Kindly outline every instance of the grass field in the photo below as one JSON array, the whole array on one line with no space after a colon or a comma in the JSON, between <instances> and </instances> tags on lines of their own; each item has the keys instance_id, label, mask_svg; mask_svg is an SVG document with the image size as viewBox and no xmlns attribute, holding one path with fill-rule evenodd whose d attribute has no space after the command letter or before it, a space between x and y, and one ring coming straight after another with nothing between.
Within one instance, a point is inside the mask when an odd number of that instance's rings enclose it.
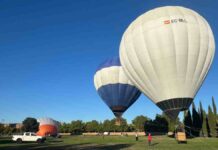
<instances>
[{"instance_id":1,"label":"grass field","mask_svg":"<svg viewBox=\"0 0 218 150\"><path fill-rule=\"evenodd\" d=\"M145 137L139 137L139 141L135 141L134 136L123 137L119 136L109 136L102 138L104 137L98 136L65 136L59 139L49 138L45 143L41 144L33 143L29 143L17 144L11 141L10 138L0 138L0 150L28 150L32 149L43 150L63 150L61 149L74 150L99 150L103 149L110 150L117 150L121 149L126 150L148 150L146 149L155 150L218 150L218 138L200 138L188 139L188 143L186 144L178 144L173 138L169 138L165 136L155 136L153 137L152 146L149 147L147 144L147 138Z\"/></svg>"}]
</instances>

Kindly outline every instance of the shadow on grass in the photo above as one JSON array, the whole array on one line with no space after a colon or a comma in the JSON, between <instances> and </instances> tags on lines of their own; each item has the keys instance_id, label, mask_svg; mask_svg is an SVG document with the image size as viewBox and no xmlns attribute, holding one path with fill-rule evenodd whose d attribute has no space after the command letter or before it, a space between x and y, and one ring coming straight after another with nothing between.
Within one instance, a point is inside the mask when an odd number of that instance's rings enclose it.
<instances>
[{"instance_id":1,"label":"shadow on grass","mask_svg":"<svg viewBox=\"0 0 218 150\"><path fill-rule=\"evenodd\" d=\"M152 143L151 146L154 146L160 144L158 143Z\"/></svg>"},{"instance_id":2,"label":"shadow on grass","mask_svg":"<svg viewBox=\"0 0 218 150\"><path fill-rule=\"evenodd\" d=\"M0 140L0 144L8 144L13 143L13 141L7 137L1 137Z\"/></svg>"},{"instance_id":3,"label":"shadow on grass","mask_svg":"<svg viewBox=\"0 0 218 150\"><path fill-rule=\"evenodd\" d=\"M61 140L51 140L53 141L49 141L49 143L60 143L64 141Z\"/></svg>"},{"instance_id":4,"label":"shadow on grass","mask_svg":"<svg viewBox=\"0 0 218 150\"><path fill-rule=\"evenodd\" d=\"M104 145L99 145L87 143L84 143L82 144L63 145L55 145L39 144L35 144L29 145L31 144L25 145L20 145L18 144L13 146L9 146L1 147L0 149L3 150L35 150L33 149L42 150L79 150L91 150L89 149L96 150L119 150L123 148L125 148L131 146L131 144L122 144Z\"/></svg>"}]
</instances>

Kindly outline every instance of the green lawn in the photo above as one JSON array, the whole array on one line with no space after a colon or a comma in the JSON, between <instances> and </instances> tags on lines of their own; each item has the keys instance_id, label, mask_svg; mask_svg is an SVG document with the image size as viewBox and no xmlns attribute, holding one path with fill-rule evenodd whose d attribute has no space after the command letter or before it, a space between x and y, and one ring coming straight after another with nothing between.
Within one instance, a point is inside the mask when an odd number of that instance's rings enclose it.
<instances>
[{"instance_id":1,"label":"green lawn","mask_svg":"<svg viewBox=\"0 0 218 150\"><path fill-rule=\"evenodd\" d=\"M65 149L69 150L73 149L86 150L99 150L103 149L110 150L117 150L121 149L128 150L144 150L148 149L153 150L218 150L218 138L200 138L188 139L188 143L186 144L177 144L177 143L173 138L169 138L165 136L154 136L152 146L149 147L147 144L147 138L145 137L139 137L139 141L135 141L135 140L134 136L123 137L119 136L109 136L102 138L104 137L98 136L65 136L60 139L49 138L44 144L30 143L29 143L18 144L11 142L10 138L0 138L0 150L11 150L9 149L18 150L24 150L35 149L40 150L44 149L51 150L58 150Z\"/></svg>"}]
</instances>

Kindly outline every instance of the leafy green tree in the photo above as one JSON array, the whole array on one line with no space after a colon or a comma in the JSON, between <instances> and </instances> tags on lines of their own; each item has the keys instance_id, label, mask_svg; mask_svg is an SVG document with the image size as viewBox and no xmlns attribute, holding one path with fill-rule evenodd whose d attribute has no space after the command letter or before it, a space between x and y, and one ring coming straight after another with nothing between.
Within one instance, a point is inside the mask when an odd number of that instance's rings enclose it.
<instances>
[{"instance_id":1,"label":"leafy green tree","mask_svg":"<svg viewBox=\"0 0 218 150\"><path fill-rule=\"evenodd\" d=\"M138 116L132 120L132 124L135 126L136 130L140 131L140 132L144 131L145 122L149 120L150 120L150 119L142 115Z\"/></svg>"},{"instance_id":2,"label":"leafy green tree","mask_svg":"<svg viewBox=\"0 0 218 150\"><path fill-rule=\"evenodd\" d=\"M0 124L0 137L2 135L4 131L4 127L3 124Z\"/></svg>"},{"instance_id":3,"label":"leafy green tree","mask_svg":"<svg viewBox=\"0 0 218 150\"><path fill-rule=\"evenodd\" d=\"M3 134L6 135L11 135L13 132L13 128L9 126L8 126L4 127L4 129Z\"/></svg>"},{"instance_id":4,"label":"leafy green tree","mask_svg":"<svg viewBox=\"0 0 218 150\"><path fill-rule=\"evenodd\" d=\"M70 124L68 123L65 123L61 124L59 128L60 128L60 132L63 133L69 133L70 131Z\"/></svg>"},{"instance_id":5,"label":"leafy green tree","mask_svg":"<svg viewBox=\"0 0 218 150\"><path fill-rule=\"evenodd\" d=\"M201 120L200 116L196 110L195 104L193 102L192 104L192 134L197 137L198 137L202 126Z\"/></svg>"},{"instance_id":6,"label":"leafy green tree","mask_svg":"<svg viewBox=\"0 0 218 150\"><path fill-rule=\"evenodd\" d=\"M114 122L107 119L108 120L104 120L103 125L103 130L107 132L111 132L114 131L115 127L114 129L115 123Z\"/></svg>"},{"instance_id":7,"label":"leafy green tree","mask_svg":"<svg viewBox=\"0 0 218 150\"><path fill-rule=\"evenodd\" d=\"M144 126L144 132L149 133L154 131L154 128L156 128L154 124L152 119L149 119L145 121Z\"/></svg>"},{"instance_id":8,"label":"leafy green tree","mask_svg":"<svg viewBox=\"0 0 218 150\"><path fill-rule=\"evenodd\" d=\"M93 120L89 122L86 122L85 127L86 132L98 132L98 128L99 124L96 120Z\"/></svg>"},{"instance_id":9,"label":"leafy green tree","mask_svg":"<svg viewBox=\"0 0 218 150\"><path fill-rule=\"evenodd\" d=\"M154 120L148 119L145 121L144 127L144 131L147 132L158 132L165 133L163 132L167 133L168 131L168 127L170 123L172 123L170 124L174 127L172 127L172 131L174 131L175 127L175 122L174 120L174 125L172 125L173 121L170 122L170 119L164 114L161 115L157 114Z\"/></svg>"},{"instance_id":10,"label":"leafy green tree","mask_svg":"<svg viewBox=\"0 0 218 150\"><path fill-rule=\"evenodd\" d=\"M75 120L77 121L72 121L70 125L69 129L72 134L81 134L84 130L85 126L83 122L80 120Z\"/></svg>"},{"instance_id":11,"label":"leafy green tree","mask_svg":"<svg viewBox=\"0 0 218 150\"><path fill-rule=\"evenodd\" d=\"M208 123L210 131L210 136L214 136L213 137L217 136L216 127L216 117L213 112L210 106L208 106Z\"/></svg>"},{"instance_id":12,"label":"leafy green tree","mask_svg":"<svg viewBox=\"0 0 218 150\"><path fill-rule=\"evenodd\" d=\"M133 124L129 124L128 127L128 132L132 132L136 130L134 125Z\"/></svg>"},{"instance_id":13,"label":"leafy green tree","mask_svg":"<svg viewBox=\"0 0 218 150\"><path fill-rule=\"evenodd\" d=\"M152 122L153 122L153 131L158 132L163 132L167 133L168 131L168 122L166 118L165 119L164 115L161 115L157 114L155 118Z\"/></svg>"},{"instance_id":14,"label":"leafy green tree","mask_svg":"<svg viewBox=\"0 0 218 150\"><path fill-rule=\"evenodd\" d=\"M192 136L192 130L191 129L193 125L192 120L191 114L189 109L185 115L184 122L185 129L187 136Z\"/></svg>"},{"instance_id":15,"label":"leafy green tree","mask_svg":"<svg viewBox=\"0 0 218 150\"><path fill-rule=\"evenodd\" d=\"M100 133L101 133L105 130L103 128L103 123L101 122L99 122L98 129L96 130Z\"/></svg>"},{"instance_id":16,"label":"leafy green tree","mask_svg":"<svg viewBox=\"0 0 218 150\"><path fill-rule=\"evenodd\" d=\"M28 132L37 132L38 130L39 125L36 119L35 118L27 117L23 122L23 131Z\"/></svg>"}]
</instances>

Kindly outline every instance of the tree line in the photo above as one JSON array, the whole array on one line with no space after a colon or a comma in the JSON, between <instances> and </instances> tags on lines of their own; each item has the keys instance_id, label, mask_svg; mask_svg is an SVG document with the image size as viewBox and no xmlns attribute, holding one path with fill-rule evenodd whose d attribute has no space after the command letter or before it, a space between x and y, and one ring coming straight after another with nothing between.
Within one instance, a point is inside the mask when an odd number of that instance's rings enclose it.
<instances>
[{"instance_id":1,"label":"tree line","mask_svg":"<svg viewBox=\"0 0 218 150\"><path fill-rule=\"evenodd\" d=\"M203 109L201 101L198 110L193 102L192 107L188 110L184 112L184 117L181 123L178 118L174 121L171 120L163 114L161 115L157 114L155 118L151 119L145 116L141 115L134 118L130 124L127 123L126 119L122 119L120 126L115 125L116 119L109 120L109 119L102 121L102 122L94 120L86 122L84 122L81 120L74 120L69 123L60 123L59 132L66 133L76 134L80 134L84 132L100 132L98 133L105 132L136 132L134 131L143 132L149 132L153 133L156 132L161 133L174 132L177 125L182 125L185 130L186 134L191 137L205 136L206 137L218 137L218 119L217 110L214 98L212 96L212 106L208 105L208 110L207 112ZM23 126L22 128L18 129L8 126L4 127L3 124L0 124L0 135L5 134L11 134L21 132L28 132L26 131L34 132L38 132L38 124L35 118L30 118L28 117L22 122Z\"/></svg>"},{"instance_id":2,"label":"tree line","mask_svg":"<svg viewBox=\"0 0 218 150\"><path fill-rule=\"evenodd\" d=\"M168 124L167 120L164 115L156 115L155 119L153 119L153 120L145 116L141 115L139 116L138 116L133 119L131 124L128 124L126 120L127 119L122 119L121 124L120 126L115 125L116 119L108 120L109 119L102 121L104 122L99 122L95 120L90 121L88 122L84 122L81 120L72 121L71 123L65 123L61 124L60 128L60 132L66 133L79 134L83 133L84 132L100 132L98 133L105 132L133 132L137 131L142 132L146 131L149 132L167 132L168 130Z\"/></svg>"},{"instance_id":3,"label":"tree line","mask_svg":"<svg viewBox=\"0 0 218 150\"><path fill-rule=\"evenodd\" d=\"M181 123L178 118L173 121L163 114L161 115L157 114L155 119L151 119L145 116L141 115L134 118L130 124L127 124L126 120L122 119L121 126L115 126L115 119L110 120L106 120L102 122L99 122L95 120L87 122L84 122L80 120L73 121L70 123L63 123L60 127L61 132L65 132L76 134L84 132L105 132L103 131L112 132L133 132L137 131L142 132L157 132L161 133L174 132L178 126L184 128L185 132L186 132L187 136L194 137L202 136L209 137L218 137L218 117L217 110L214 97L212 97L212 106L208 105L208 111L206 112L203 108L202 103L200 102L198 110L193 101L191 108L184 112L184 117Z\"/></svg>"},{"instance_id":4,"label":"tree line","mask_svg":"<svg viewBox=\"0 0 218 150\"><path fill-rule=\"evenodd\" d=\"M59 130L59 132L64 133L78 134L82 134L84 132L96 132L101 133L106 131L107 132L132 132L136 131L143 132L146 130L148 132L167 132L168 130L168 122L165 116L163 115L156 115L155 119L151 119L145 116L141 115L139 116L138 116L133 119L131 124L128 124L126 120L122 118L121 125L119 126L115 125L116 119L109 120L109 119L105 120L101 122L94 120L86 122L84 122L81 120L76 120L72 121L69 123L60 123ZM4 127L4 125L0 123L0 135L10 135L14 133L27 132L37 132L39 124L38 124L36 119L28 117L22 122L23 126L22 128L18 129L14 127L8 126Z\"/></svg>"},{"instance_id":5,"label":"tree line","mask_svg":"<svg viewBox=\"0 0 218 150\"><path fill-rule=\"evenodd\" d=\"M208 137L217 137L218 135L218 119L217 110L214 97L212 97L212 106L209 105L208 107L208 111L207 112L203 109L201 101L199 104L199 108L197 109L194 103L192 103L192 108L184 112L184 125L186 133L188 136L195 137L201 136Z\"/></svg>"},{"instance_id":6,"label":"tree line","mask_svg":"<svg viewBox=\"0 0 218 150\"><path fill-rule=\"evenodd\" d=\"M35 118L27 117L27 118L23 120L22 125L22 127L20 128L16 128L16 126L15 125L11 126L10 124L7 125L0 123L0 136L3 135L11 135L15 133L30 132L37 132L38 130L39 124Z\"/></svg>"}]
</instances>

